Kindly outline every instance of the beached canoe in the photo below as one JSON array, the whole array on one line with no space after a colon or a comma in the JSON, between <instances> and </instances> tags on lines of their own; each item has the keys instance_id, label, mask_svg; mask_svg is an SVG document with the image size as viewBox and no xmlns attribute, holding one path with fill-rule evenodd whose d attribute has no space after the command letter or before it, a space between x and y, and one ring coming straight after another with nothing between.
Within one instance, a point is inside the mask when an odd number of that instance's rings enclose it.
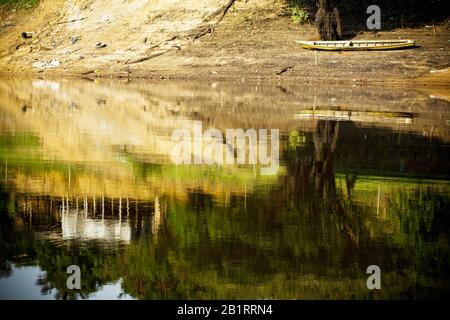
<instances>
[{"instance_id":1,"label":"beached canoe","mask_svg":"<svg viewBox=\"0 0 450 320\"><path fill-rule=\"evenodd\" d=\"M295 119L300 120L318 120L341 121L365 122L370 123L385 123L408 124L413 124L414 114L410 113L402 112L367 111L361 110L345 110L329 108L314 109L304 109L295 114Z\"/></svg>"},{"instance_id":2,"label":"beached canoe","mask_svg":"<svg viewBox=\"0 0 450 320\"><path fill-rule=\"evenodd\" d=\"M348 41L295 41L298 43L305 49L319 50L340 51L354 51L377 50L390 50L411 48L415 46L415 40L350 40Z\"/></svg>"}]
</instances>

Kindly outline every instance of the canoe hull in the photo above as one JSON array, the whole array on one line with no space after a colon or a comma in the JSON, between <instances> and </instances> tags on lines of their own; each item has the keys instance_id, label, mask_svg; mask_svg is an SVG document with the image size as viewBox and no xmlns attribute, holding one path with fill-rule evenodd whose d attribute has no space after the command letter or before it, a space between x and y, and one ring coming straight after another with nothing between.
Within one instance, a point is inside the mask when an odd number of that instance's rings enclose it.
<instances>
[{"instance_id":1,"label":"canoe hull","mask_svg":"<svg viewBox=\"0 0 450 320\"><path fill-rule=\"evenodd\" d=\"M411 48L415 47L415 40L356 40L354 41L295 41L298 43L305 49L313 50L334 51L372 51L395 50Z\"/></svg>"}]
</instances>

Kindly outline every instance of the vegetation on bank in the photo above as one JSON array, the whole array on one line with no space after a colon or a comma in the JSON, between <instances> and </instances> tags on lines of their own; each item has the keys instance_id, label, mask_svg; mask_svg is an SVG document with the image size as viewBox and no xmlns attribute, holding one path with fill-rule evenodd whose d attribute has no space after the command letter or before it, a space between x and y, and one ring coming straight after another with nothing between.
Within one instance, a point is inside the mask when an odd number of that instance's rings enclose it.
<instances>
[{"instance_id":1,"label":"vegetation on bank","mask_svg":"<svg viewBox=\"0 0 450 320\"><path fill-rule=\"evenodd\" d=\"M38 4L39 0L0 0L0 5L10 6L14 8L31 8Z\"/></svg>"},{"instance_id":2,"label":"vegetation on bank","mask_svg":"<svg viewBox=\"0 0 450 320\"><path fill-rule=\"evenodd\" d=\"M339 9L344 24L353 27L365 27L367 16L366 11L369 5L377 5L381 8L383 29L390 27L409 27L420 26L425 24L442 22L449 18L448 13L448 1L444 0L436 0L431 2L427 2L416 0L409 0L405 1L395 0L343 0L339 1L334 1ZM314 22L316 13L318 8L316 0L286 0L289 11L294 22L302 24L308 22Z\"/></svg>"},{"instance_id":3,"label":"vegetation on bank","mask_svg":"<svg viewBox=\"0 0 450 320\"><path fill-rule=\"evenodd\" d=\"M314 20L314 12L312 4L314 3L314 1L308 0L288 0L288 6L291 16L292 20L294 23L303 24Z\"/></svg>"}]
</instances>

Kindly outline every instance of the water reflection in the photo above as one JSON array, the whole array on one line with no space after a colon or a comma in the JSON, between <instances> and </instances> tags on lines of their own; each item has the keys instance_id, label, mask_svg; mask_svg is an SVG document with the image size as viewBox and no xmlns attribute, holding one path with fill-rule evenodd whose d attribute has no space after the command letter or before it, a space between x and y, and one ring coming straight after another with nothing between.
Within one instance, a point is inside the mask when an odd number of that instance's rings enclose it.
<instances>
[{"instance_id":1,"label":"water reflection","mask_svg":"<svg viewBox=\"0 0 450 320\"><path fill-rule=\"evenodd\" d=\"M1 213L0 218L0 294L2 298L29 296L8 294L10 285L39 286L42 293L53 298L93 298L101 292L115 293L107 296L114 299L120 294L139 299L218 298L285 298L289 299L384 298L434 298L448 296L450 285L449 247L450 205L449 138L450 103L406 89L329 86L279 87L255 85L177 83L5 80L0 82ZM253 165L174 165L170 159L172 130L200 120L204 128L213 127L225 132L229 128L281 129L280 169L275 176L261 176ZM383 291L367 290L365 269L374 263L383 270ZM66 288L66 267L77 263L82 269L82 289L75 293ZM17 268L40 268L45 275L34 271L21 282L14 277Z\"/></svg>"},{"instance_id":2,"label":"water reflection","mask_svg":"<svg viewBox=\"0 0 450 320\"><path fill-rule=\"evenodd\" d=\"M68 297L60 294L56 288L50 287L46 280L46 273L42 271L39 267L33 266L23 266L19 267L13 264L11 266L11 272L7 278L0 278L0 288L3 288L0 292L0 300L51 300L56 298L61 299L67 299ZM132 297L124 293L121 287L122 281L120 280L113 283L107 283L97 287L95 292L87 296L77 293L73 298L79 299L104 300L111 300L116 299L127 300L131 300Z\"/></svg>"},{"instance_id":3,"label":"water reflection","mask_svg":"<svg viewBox=\"0 0 450 320\"><path fill-rule=\"evenodd\" d=\"M62 235L62 239L78 239L78 238L86 240L95 239L100 239L108 241L121 241L125 243L129 243L131 236L131 229L129 224L126 220L123 224L121 220L113 221L98 220L94 218L89 218L76 211L62 213L61 221Z\"/></svg>"}]
</instances>

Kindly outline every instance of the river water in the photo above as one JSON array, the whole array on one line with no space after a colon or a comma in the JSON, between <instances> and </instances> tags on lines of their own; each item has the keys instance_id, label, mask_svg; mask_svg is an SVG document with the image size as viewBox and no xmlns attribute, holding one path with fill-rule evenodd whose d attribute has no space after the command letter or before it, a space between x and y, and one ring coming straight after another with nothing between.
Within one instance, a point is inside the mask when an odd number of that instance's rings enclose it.
<instances>
[{"instance_id":1,"label":"river water","mask_svg":"<svg viewBox=\"0 0 450 320\"><path fill-rule=\"evenodd\" d=\"M450 292L450 148L450 103L445 99L409 88L392 88L349 85L268 85L253 83L215 83L29 79L31 80L0 80L0 299L407 299L448 297ZM280 146L273 155L280 163L270 175L262 174L263 163L176 163L172 155L176 144L171 137L174 131L196 127L203 133L208 129L215 129L225 137L214 146L227 147L225 133L231 129L254 130L280 131L276 142L272 136L269 147ZM381 289L370 290L367 285L367 267L377 265L381 271ZM81 290L68 289L67 268L72 265L80 266ZM192 159L205 159L203 146L192 149Z\"/></svg>"}]
</instances>

